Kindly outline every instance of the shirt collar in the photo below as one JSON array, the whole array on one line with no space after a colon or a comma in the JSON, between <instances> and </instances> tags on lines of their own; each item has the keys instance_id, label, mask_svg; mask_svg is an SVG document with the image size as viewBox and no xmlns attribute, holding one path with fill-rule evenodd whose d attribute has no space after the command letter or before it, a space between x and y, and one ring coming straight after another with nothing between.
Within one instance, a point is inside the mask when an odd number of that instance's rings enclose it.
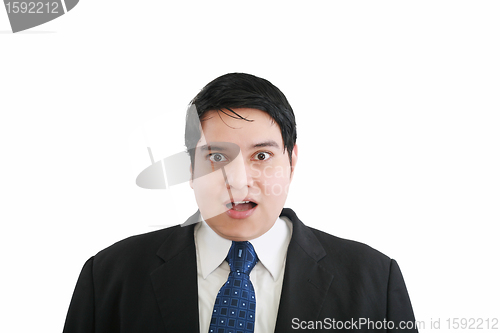
<instances>
[{"instance_id":1,"label":"shirt collar","mask_svg":"<svg viewBox=\"0 0 500 333\"><path fill-rule=\"evenodd\" d=\"M286 217L282 218L279 217L269 231L257 238L250 241L254 248L261 263L269 271L275 282L284 266L287 250L291 237L292 232L291 228L292 224ZM195 232L195 238L197 249L197 253L200 259L201 272L204 279L223 263L233 242L220 236L212 230L203 219L196 227Z\"/></svg>"}]
</instances>

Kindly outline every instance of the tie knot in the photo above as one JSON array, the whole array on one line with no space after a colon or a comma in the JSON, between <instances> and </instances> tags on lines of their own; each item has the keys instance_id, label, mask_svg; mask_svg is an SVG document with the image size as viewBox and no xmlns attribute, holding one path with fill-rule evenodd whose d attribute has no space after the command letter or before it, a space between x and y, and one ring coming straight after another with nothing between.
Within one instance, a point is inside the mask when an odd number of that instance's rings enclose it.
<instances>
[{"instance_id":1,"label":"tie knot","mask_svg":"<svg viewBox=\"0 0 500 333\"><path fill-rule=\"evenodd\" d=\"M247 241L241 242L237 242L233 241L227 257L226 259L229 264L231 272L242 272L246 274L249 274L259 260L255 251L251 243Z\"/></svg>"}]
</instances>

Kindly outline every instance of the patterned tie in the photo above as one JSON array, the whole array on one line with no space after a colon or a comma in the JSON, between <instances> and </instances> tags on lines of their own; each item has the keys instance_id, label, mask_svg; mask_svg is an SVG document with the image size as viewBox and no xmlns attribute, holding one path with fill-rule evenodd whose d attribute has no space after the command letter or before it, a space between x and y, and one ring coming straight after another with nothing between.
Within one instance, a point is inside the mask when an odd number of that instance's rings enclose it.
<instances>
[{"instance_id":1,"label":"patterned tie","mask_svg":"<svg viewBox=\"0 0 500 333\"><path fill-rule=\"evenodd\" d=\"M229 264L231 271L227 281L221 288L215 301L214 308L209 330L209 333L253 333L255 320L256 301L254 289L249 276L251 271L258 261L258 258L252 245L248 241L242 242L233 242L226 259Z\"/></svg>"}]
</instances>

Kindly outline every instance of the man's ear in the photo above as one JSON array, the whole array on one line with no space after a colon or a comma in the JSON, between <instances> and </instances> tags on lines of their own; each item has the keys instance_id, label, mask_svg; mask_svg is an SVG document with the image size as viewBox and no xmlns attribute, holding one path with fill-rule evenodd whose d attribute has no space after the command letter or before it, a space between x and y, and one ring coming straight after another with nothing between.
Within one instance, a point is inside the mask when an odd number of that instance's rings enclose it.
<instances>
[{"instance_id":1,"label":"man's ear","mask_svg":"<svg viewBox=\"0 0 500 333\"><path fill-rule=\"evenodd\" d=\"M193 189L193 171L192 164L190 164L190 172L191 176L189 182L191 188Z\"/></svg>"},{"instance_id":2,"label":"man's ear","mask_svg":"<svg viewBox=\"0 0 500 333\"><path fill-rule=\"evenodd\" d=\"M298 147L296 143L292 151L291 160L291 171L290 180L291 178L292 180L295 169L295 168L298 158Z\"/></svg>"}]
</instances>

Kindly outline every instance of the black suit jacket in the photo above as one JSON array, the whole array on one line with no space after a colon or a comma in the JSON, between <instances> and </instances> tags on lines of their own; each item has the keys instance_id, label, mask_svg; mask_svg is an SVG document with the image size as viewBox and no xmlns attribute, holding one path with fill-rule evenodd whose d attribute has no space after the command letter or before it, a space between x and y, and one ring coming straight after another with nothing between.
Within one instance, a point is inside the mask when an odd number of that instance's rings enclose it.
<instances>
[{"instance_id":1,"label":"black suit jacket","mask_svg":"<svg viewBox=\"0 0 500 333\"><path fill-rule=\"evenodd\" d=\"M79 277L69 309L63 333L98 333L199 332L196 252L193 233L194 223L184 227L177 226L125 239L103 250L86 262ZM354 331L381 331L394 332L398 330L387 329L387 321L394 321L396 328L401 321L414 321L414 315L400 269L395 261L364 244L335 237L304 225L290 208L281 212L293 222L293 231L287 254L283 285L275 332L295 332L297 328L321 328L330 332L335 319L337 325L351 325L357 322ZM385 320L386 324L381 330L376 330ZM186 224L196 218L195 213Z\"/></svg>"}]
</instances>

